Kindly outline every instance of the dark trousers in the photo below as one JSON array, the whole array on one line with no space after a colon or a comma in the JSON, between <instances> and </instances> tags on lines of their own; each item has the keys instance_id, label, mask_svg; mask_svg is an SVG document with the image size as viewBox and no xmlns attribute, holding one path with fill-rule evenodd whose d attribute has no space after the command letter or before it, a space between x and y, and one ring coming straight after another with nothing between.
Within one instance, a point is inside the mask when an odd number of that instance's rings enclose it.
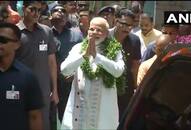
<instances>
[{"instance_id":1,"label":"dark trousers","mask_svg":"<svg viewBox=\"0 0 191 130\"><path fill-rule=\"evenodd\" d=\"M120 122L122 118L127 107L130 100L133 95L133 88L132 87L128 87L125 89L125 93L123 95L119 96L118 97L118 101L119 115L119 120Z\"/></svg>"},{"instance_id":2,"label":"dark trousers","mask_svg":"<svg viewBox=\"0 0 191 130\"><path fill-rule=\"evenodd\" d=\"M58 117L60 121L61 123L62 121L62 120L64 113L65 109L68 99L71 89L72 82L71 81L69 82L65 81L63 75L59 75L58 82L58 90L59 100L60 100L57 106L58 110Z\"/></svg>"},{"instance_id":3,"label":"dark trousers","mask_svg":"<svg viewBox=\"0 0 191 130\"><path fill-rule=\"evenodd\" d=\"M51 130L57 130L57 106L52 102L51 101L50 108L50 126Z\"/></svg>"}]
</instances>

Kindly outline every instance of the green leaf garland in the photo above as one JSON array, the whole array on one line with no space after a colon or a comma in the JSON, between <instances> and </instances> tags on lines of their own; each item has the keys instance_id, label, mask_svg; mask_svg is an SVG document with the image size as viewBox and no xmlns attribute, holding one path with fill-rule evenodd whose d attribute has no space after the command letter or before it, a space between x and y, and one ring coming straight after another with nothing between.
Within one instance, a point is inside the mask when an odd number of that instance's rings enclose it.
<instances>
[{"instance_id":1,"label":"green leaf garland","mask_svg":"<svg viewBox=\"0 0 191 130\"><path fill-rule=\"evenodd\" d=\"M118 78L116 78L109 73L100 65L99 64L95 72L94 73L90 65L89 58L86 58L84 62L82 63L81 68L82 70L90 80L92 80L98 77L101 77L103 79L103 83L104 83L106 88L112 88L115 83L119 94L122 94L124 92L124 88L125 84L124 83L125 81L124 74ZM119 51L122 50L122 47L120 43L114 38L107 38L104 42L100 43L102 44L103 54L104 55L111 60L115 60L116 57ZM85 52L88 46L88 42L87 37L85 40L84 38L81 49L81 53Z\"/></svg>"}]
</instances>

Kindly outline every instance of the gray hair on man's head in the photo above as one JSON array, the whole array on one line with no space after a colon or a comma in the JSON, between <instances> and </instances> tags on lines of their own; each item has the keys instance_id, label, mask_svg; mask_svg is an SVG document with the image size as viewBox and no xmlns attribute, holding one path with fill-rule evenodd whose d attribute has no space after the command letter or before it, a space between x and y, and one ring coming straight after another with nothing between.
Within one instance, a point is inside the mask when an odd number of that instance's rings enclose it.
<instances>
[{"instance_id":1,"label":"gray hair on man's head","mask_svg":"<svg viewBox=\"0 0 191 130\"><path fill-rule=\"evenodd\" d=\"M90 21L90 25L94 23L94 24L97 23L95 24L100 24L101 26L101 24L105 26L107 30L108 28L109 30L109 24L106 19L105 19L101 17L95 17Z\"/></svg>"}]
</instances>

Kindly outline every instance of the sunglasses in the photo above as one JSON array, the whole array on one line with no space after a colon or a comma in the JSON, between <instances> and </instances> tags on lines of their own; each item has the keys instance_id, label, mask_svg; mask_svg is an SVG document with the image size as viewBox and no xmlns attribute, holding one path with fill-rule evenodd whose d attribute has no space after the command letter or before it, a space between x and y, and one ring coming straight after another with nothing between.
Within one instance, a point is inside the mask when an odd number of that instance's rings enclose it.
<instances>
[{"instance_id":1,"label":"sunglasses","mask_svg":"<svg viewBox=\"0 0 191 130\"><path fill-rule=\"evenodd\" d=\"M127 27L131 27L134 26L125 22L123 22L119 20L116 21L122 25L122 26Z\"/></svg>"},{"instance_id":2,"label":"sunglasses","mask_svg":"<svg viewBox=\"0 0 191 130\"><path fill-rule=\"evenodd\" d=\"M0 36L0 44L7 44L9 42L17 42L19 40L8 38L9 37Z\"/></svg>"},{"instance_id":3,"label":"sunglasses","mask_svg":"<svg viewBox=\"0 0 191 130\"><path fill-rule=\"evenodd\" d=\"M59 9L54 9L53 8L52 13L56 12L60 12L65 13L66 11L66 10L62 8L57 8Z\"/></svg>"},{"instance_id":4,"label":"sunglasses","mask_svg":"<svg viewBox=\"0 0 191 130\"><path fill-rule=\"evenodd\" d=\"M32 6L27 7L29 8L31 12L35 12L40 13L41 12L41 8L37 8Z\"/></svg>"}]
</instances>

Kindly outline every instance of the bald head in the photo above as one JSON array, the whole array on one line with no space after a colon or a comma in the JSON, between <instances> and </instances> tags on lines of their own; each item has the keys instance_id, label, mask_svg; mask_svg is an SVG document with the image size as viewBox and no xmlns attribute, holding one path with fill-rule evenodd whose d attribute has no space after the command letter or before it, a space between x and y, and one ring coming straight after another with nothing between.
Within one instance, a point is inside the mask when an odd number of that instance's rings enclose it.
<instances>
[{"instance_id":1,"label":"bald head","mask_svg":"<svg viewBox=\"0 0 191 130\"><path fill-rule=\"evenodd\" d=\"M171 37L169 35L163 34L161 36L160 35L156 41L156 46L155 50L158 57L160 54L161 54L165 47L166 46L171 43Z\"/></svg>"},{"instance_id":2,"label":"bald head","mask_svg":"<svg viewBox=\"0 0 191 130\"><path fill-rule=\"evenodd\" d=\"M108 30L109 29L109 25L106 19L105 19L101 17L95 17L90 21L90 25L94 25L92 24L102 27L104 29Z\"/></svg>"}]
</instances>

